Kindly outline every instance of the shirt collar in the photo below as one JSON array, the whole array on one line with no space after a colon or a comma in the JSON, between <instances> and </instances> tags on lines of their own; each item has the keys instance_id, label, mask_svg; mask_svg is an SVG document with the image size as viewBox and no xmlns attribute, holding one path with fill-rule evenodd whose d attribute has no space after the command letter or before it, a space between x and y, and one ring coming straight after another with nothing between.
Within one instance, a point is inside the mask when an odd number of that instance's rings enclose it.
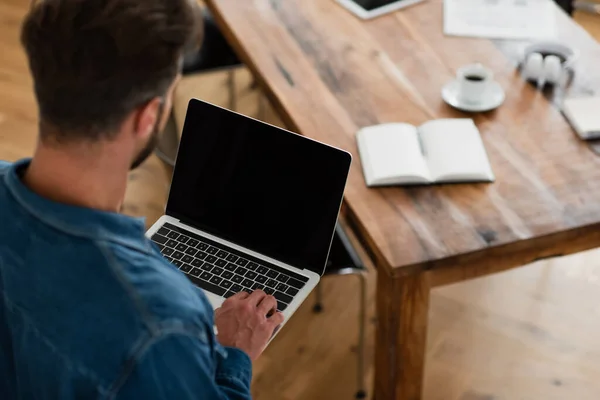
<instances>
[{"instance_id":1,"label":"shirt collar","mask_svg":"<svg viewBox=\"0 0 600 400\"><path fill-rule=\"evenodd\" d=\"M93 240L102 240L114 242L146 252L151 250L149 243L144 237L145 227L145 219L129 217L121 214L102 211L94 209L63 204L51 201L38 195L25 186L21 180L20 176L30 163L31 159L25 159L14 163L4 177L5 183L8 189L17 202L30 213L33 217L54 228L72 235L87 238Z\"/></svg>"}]
</instances>

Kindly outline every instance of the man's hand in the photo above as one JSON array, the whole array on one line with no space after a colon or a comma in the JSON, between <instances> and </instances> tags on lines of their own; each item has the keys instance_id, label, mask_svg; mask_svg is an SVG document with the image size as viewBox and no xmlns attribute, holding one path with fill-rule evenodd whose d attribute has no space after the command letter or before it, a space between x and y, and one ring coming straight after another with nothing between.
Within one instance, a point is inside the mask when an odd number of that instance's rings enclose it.
<instances>
[{"instance_id":1,"label":"man's hand","mask_svg":"<svg viewBox=\"0 0 600 400\"><path fill-rule=\"evenodd\" d=\"M252 360L256 360L264 350L275 330L284 320L283 315L276 311L277 307L276 299L261 290L256 290L251 294L240 292L226 300L220 308L215 311L215 322L218 332L217 338L222 346L235 347L247 353Z\"/></svg>"}]
</instances>

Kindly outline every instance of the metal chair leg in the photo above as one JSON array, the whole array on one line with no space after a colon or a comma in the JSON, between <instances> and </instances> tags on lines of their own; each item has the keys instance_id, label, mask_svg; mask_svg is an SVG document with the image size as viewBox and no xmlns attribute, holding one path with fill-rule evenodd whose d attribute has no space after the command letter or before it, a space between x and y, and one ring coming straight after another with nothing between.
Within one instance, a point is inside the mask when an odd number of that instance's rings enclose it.
<instances>
[{"instance_id":1,"label":"metal chair leg","mask_svg":"<svg viewBox=\"0 0 600 400\"><path fill-rule=\"evenodd\" d=\"M323 296L322 289L322 284L320 281L315 288L316 300L314 307L313 305L313 310L315 313L319 313L323 311L322 300Z\"/></svg>"},{"instance_id":2,"label":"metal chair leg","mask_svg":"<svg viewBox=\"0 0 600 400\"><path fill-rule=\"evenodd\" d=\"M237 106L236 92L235 71L234 69L230 69L228 72L228 76L227 81L229 92L229 108L231 111L235 111Z\"/></svg>"},{"instance_id":3,"label":"metal chair leg","mask_svg":"<svg viewBox=\"0 0 600 400\"><path fill-rule=\"evenodd\" d=\"M366 398L365 365L365 341L367 294L367 278L365 273L361 273L357 275L360 283L359 326L359 331L357 355L357 375L358 389L355 397L358 399L362 399Z\"/></svg>"}]
</instances>

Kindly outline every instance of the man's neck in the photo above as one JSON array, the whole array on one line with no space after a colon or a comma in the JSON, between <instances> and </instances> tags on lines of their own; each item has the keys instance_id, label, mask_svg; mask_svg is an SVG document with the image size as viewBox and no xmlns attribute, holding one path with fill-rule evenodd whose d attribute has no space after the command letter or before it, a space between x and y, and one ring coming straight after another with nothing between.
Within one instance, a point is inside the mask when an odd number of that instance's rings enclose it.
<instances>
[{"instance_id":1,"label":"man's neck","mask_svg":"<svg viewBox=\"0 0 600 400\"><path fill-rule=\"evenodd\" d=\"M50 146L39 143L32 161L23 178L24 184L40 196L59 203L113 212L119 212L125 195L130 160L123 160L118 148L109 144L76 144L64 146Z\"/></svg>"}]
</instances>

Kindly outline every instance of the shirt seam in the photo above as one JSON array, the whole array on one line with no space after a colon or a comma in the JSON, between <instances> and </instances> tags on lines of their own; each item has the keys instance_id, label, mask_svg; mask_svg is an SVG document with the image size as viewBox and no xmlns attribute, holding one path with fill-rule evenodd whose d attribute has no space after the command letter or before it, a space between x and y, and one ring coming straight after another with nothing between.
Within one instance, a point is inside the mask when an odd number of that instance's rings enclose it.
<instances>
[{"instance_id":1,"label":"shirt seam","mask_svg":"<svg viewBox=\"0 0 600 400\"><path fill-rule=\"evenodd\" d=\"M95 232L95 234L84 232L53 218L53 217L39 213L26 201L19 194L8 181L10 175L10 171L2 175L2 177L7 189L17 202L24 209L33 217L42 223L60 232L74 236L94 240L98 240L99 239L120 244L129 248L136 249L148 253L147 245L146 247L141 244L137 245L130 241L122 240L117 236L106 235L101 232Z\"/></svg>"},{"instance_id":2,"label":"shirt seam","mask_svg":"<svg viewBox=\"0 0 600 400\"><path fill-rule=\"evenodd\" d=\"M95 240L94 243L104 256L111 271L119 283L119 284L133 302L137 311L141 314L142 319L147 329L154 333L158 331L158 328L155 319L149 310L147 304L137 293L133 287L122 273L122 265L116 258L113 253L103 240Z\"/></svg>"}]
</instances>

